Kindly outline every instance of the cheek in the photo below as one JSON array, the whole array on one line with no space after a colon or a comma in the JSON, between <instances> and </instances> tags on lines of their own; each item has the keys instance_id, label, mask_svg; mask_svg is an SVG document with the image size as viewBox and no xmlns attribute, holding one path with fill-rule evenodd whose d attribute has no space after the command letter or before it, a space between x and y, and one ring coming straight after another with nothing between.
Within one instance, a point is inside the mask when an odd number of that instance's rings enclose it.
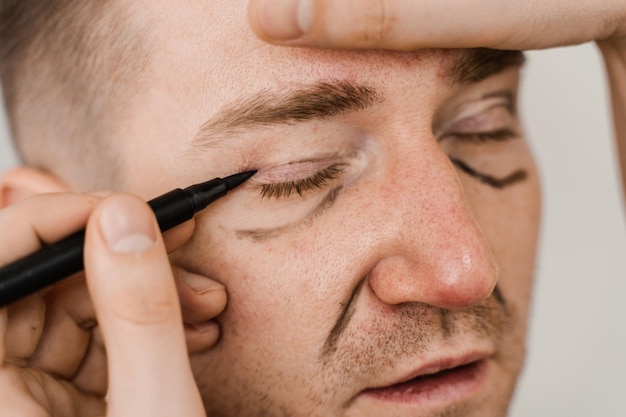
<instances>
[{"instance_id":1,"label":"cheek","mask_svg":"<svg viewBox=\"0 0 626 417\"><path fill-rule=\"evenodd\" d=\"M254 242L249 239L238 239L231 231L221 230L207 220L207 224L199 223L197 233L189 244L186 256L204 274L217 280L226 286L228 294L227 309L218 318L222 326L222 339L223 351L233 355L265 357L264 362L280 363L287 358L317 355L325 340L326 335L332 326L333 319L338 313L346 289L339 286L340 278L346 274L345 267L338 265L331 254L336 253L330 242L321 239L322 234L313 226L302 226L306 229L297 234L298 239L291 238L291 234L262 242ZM266 359L279 353L282 359L273 361ZM208 235L204 230L219 230Z\"/></svg>"},{"instance_id":2,"label":"cheek","mask_svg":"<svg viewBox=\"0 0 626 417\"><path fill-rule=\"evenodd\" d=\"M315 393L318 389L319 358L329 333L341 311L341 304L350 293L349 283L351 274L347 265L338 263L333 255L339 252L319 229L311 227L299 232L261 243L254 243L246 239L238 239L226 231L211 235L212 241L219 242L189 255L192 260L202 259L199 268L225 285L228 293L227 309L217 318L222 328L221 339L216 347L196 358L196 369L210 369L211 377L201 373L197 377L203 387L204 396L217 404L226 399L225 408L245 398L254 404L255 393L263 393L262 397L297 408L305 403L303 395L308 392ZM193 238L200 242L206 242L208 237L199 233ZM190 249L201 246L191 241ZM234 412L227 415L242 415Z\"/></svg>"}]
</instances>

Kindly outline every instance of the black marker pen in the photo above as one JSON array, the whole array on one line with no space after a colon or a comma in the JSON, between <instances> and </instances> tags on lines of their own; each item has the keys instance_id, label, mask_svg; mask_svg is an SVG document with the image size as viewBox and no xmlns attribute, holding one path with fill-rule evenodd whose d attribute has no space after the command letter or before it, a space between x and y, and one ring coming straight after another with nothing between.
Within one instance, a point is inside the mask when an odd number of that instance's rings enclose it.
<instances>
[{"instance_id":1,"label":"black marker pen","mask_svg":"<svg viewBox=\"0 0 626 417\"><path fill-rule=\"evenodd\" d=\"M83 261L83 250L85 235L84 229L58 242L15 262L0 268L0 308L36 292L67 277L80 271L84 268ZM176 189L147 202L154 212L161 231L166 231L191 219L194 215L244 182L256 173L256 170L233 175L222 179L218 178L183 189Z\"/></svg>"}]
</instances>

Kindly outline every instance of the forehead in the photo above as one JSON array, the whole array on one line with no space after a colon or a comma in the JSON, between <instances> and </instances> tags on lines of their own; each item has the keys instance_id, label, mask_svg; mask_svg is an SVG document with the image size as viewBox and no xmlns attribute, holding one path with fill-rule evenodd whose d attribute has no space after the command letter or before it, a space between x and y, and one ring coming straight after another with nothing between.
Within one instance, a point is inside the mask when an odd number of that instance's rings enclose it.
<instances>
[{"instance_id":1,"label":"forehead","mask_svg":"<svg viewBox=\"0 0 626 417\"><path fill-rule=\"evenodd\" d=\"M363 85L376 91L384 102L384 113L377 114L381 121L387 117L398 117L430 126L434 112L451 91L450 73L458 67L459 59L472 55L466 50L430 50L407 53L380 51L340 51L277 47L262 42L250 31L246 18L246 1L194 0L179 2L160 0L137 0L131 3L119 3L128 13L130 29L143 35L149 62L139 75L140 93L132 96L129 103L124 103L125 119L116 124L117 133L111 143L127 166L140 166L175 165L175 156L191 144L203 127L226 109L238 108L240 104L269 91L268 97L289 97L290 92L324 82L341 82L356 86ZM147 142L152 152L144 156Z\"/></svg>"},{"instance_id":2,"label":"forehead","mask_svg":"<svg viewBox=\"0 0 626 417\"><path fill-rule=\"evenodd\" d=\"M246 1L198 1L174 2L142 0L142 8L133 10L134 25L148 30L155 74L170 79L177 77L180 84L207 85L215 102L229 101L249 91L317 80L338 79L354 82L364 82L370 85L378 83L396 86L400 90L406 85L417 86L443 82L445 75L456 58L465 52L457 50L433 50L410 53L401 53L377 51L336 51L275 47L258 40L249 28L246 18Z\"/></svg>"}]
</instances>

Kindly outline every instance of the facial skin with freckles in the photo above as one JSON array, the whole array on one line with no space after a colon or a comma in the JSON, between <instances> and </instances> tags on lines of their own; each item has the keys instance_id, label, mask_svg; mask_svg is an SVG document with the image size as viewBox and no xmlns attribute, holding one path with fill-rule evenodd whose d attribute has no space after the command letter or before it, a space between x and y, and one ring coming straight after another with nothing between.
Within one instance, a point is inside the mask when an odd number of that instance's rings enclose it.
<instances>
[{"instance_id":1,"label":"facial skin with freckles","mask_svg":"<svg viewBox=\"0 0 626 417\"><path fill-rule=\"evenodd\" d=\"M151 53L137 94L127 98L126 111L109 143L119 160L117 188L149 198L171 189L250 169L259 169L254 178L200 214L194 238L172 256L172 264L222 282L228 290L228 309L217 318L222 330L220 342L211 350L191 356L192 365L209 416L251 417L350 416L504 416L523 362L525 334L539 220L539 188L535 166L523 134L516 108L520 67L508 64L477 80L452 80L451 72L470 51L428 51L409 53L316 51L269 46L256 39L247 26L245 1L174 2L137 0L131 13L132 24L146 29ZM67 182L83 188L85 178L65 178Z\"/></svg>"}]
</instances>

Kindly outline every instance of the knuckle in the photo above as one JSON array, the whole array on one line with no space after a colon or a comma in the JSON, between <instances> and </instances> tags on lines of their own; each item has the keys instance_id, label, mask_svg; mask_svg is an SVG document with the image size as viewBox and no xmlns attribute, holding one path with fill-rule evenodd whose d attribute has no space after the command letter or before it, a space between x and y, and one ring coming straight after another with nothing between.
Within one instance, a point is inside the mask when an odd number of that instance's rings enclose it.
<instances>
[{"instance_id":1,"label":"knuckle","mask_svg":"<svg viewBox=\"0 0 626 417\"><path fill-rule=\"evenodd\" d=\"M626 8L620 5L620 8L612 13L608 13L604 18L598 19L597 28L598 35L594 39L604 40L610 38L622 38L626 37Z\"/></svg>"},{"instance_id":2,"label":"knuckle","mask_svg":"<svg viewBox=\"0 0 626 417\"><path fill-rule=\"evenodd\" d=\"M361 30L358 35L359 39L367 45L377 45L391 37L397 23L397 16L393 13L393 9L389 6L386 0L373 0L370 7L363 7L364 13L362 20L358 26Z\"/></svg>"},{"instance_id":3,"label":"knuckle","mask_svg":"<svg viewBox=\"0 0 626 417\"><path fill-rule=\"evenodd\" d=\"M45 315L46 310L45 305L39 296L38 295L28 298L10 307L8 311L8 316L6 346L6 352L7 358L18 361L23 360L28 360L36 350L45 327Z\"/></svg>"},{"instance_id":4,"label":"knuckle","mask_svg":"<svg viewBox=\"0 0 626 417\"><path fill-rule=\"evenodd\" d=\"M398 23L397 12L389 0L347 0L341 3L337 2L333 3L327 0L319 5L321 16L320 20L325 22L323 26L327 37L342 41L346 45L356 46L360 48L373 48L382 46L392 38Z\"/></svg>"},{"instance_id":5,"label":"knuckle","mask_svg":"<svg viewBox=\"0 0 626 417\"><path fill-rule=\"evenodd\" d=\"M42 407L27 394L29 390L23 377L21 372L15 367L5 365L0 370L0 414L4 417L16 417L20 416L39 417L44 417L50 415Z\"/></svg>"},{"instance_id":6,"label":"knuckle","mask_svg":"<svg viewBox=\"0 0 626 417\"><path fill-rule=\"evenodd\" d=\"M389 38L394 31L398 22L397 16L390 7L387 7L388 5L386 0L379 0L379 13L376 26L374 26L376 30L375 37L376 35L376 40L383 40Z\"/></svg>"}]
</instances>

